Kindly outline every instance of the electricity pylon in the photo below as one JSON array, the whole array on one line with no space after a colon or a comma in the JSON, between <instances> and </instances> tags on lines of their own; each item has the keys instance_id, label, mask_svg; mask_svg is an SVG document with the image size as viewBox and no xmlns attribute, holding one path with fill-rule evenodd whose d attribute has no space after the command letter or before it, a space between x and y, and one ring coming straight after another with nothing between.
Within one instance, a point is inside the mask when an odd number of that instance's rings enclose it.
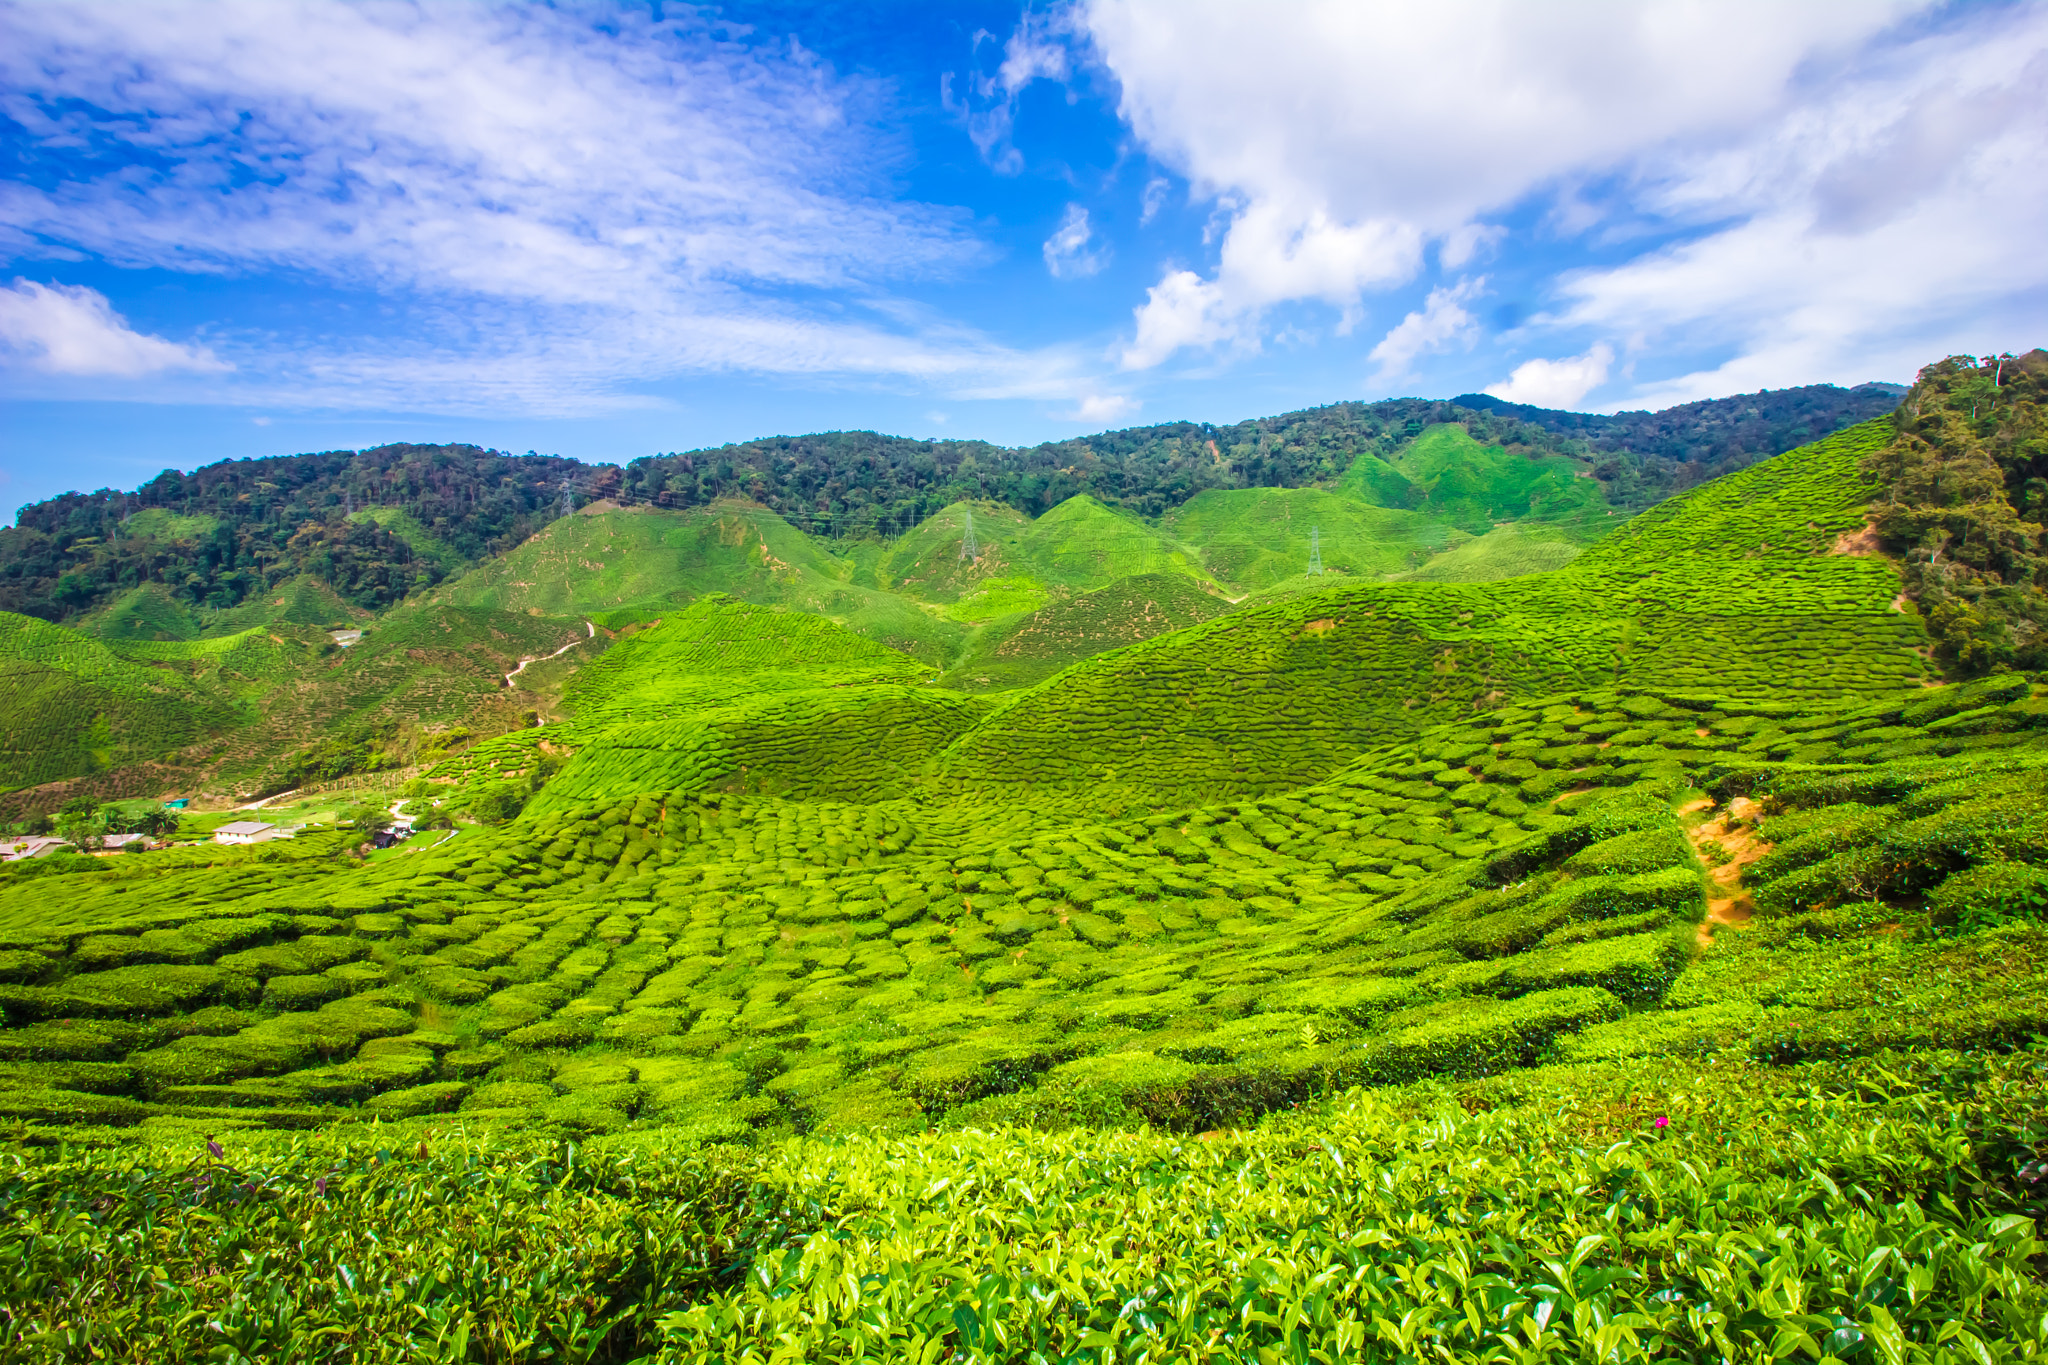
<instances>
[{"instance_id":1,"label":"electricity pylon","mask_svg":"<svg viewBox=\"0 0 2048 1365\"><path fill-rule=\"evenodd\" d=\"M970 508L966 512L964 533L961 544L960 559L964 561L972 561L979 557Z\"/></svg>"},{"instance_id":2,"label":"electricity pylon","mask_svg":"<svg viewBox=\"0 0 2048 1365\"><path fill-rule=\"evenodd\" d=\"M1309 576L1321 576L1323 572L1319 544L1319 528L1311 526L1311 540L1307 572Z\"/></svg>"},{"instance_id":3,"label":"electricity pylon","mask_svg":"<svg viewBox=\"0 0 2048 1365\"><path fill-rule=\"evenodd\" d=\"M564 474L561 481L558 505L558 516L567 516L575 510L574 494L570 475Z\"/></svg>"}]
</instances>

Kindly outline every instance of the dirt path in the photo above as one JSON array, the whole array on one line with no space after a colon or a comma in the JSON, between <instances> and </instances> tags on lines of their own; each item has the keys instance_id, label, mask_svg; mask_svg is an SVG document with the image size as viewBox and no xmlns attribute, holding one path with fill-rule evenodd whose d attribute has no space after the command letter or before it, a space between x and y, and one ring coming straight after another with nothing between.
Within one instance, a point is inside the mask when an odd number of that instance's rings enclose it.
<instances>
[{"instance_id":1,"label":"dirt path","mask_svg":"<svg viewBox=\"0 0 2048 1365\"><path fill-rule=\"evenodd\" d=\"M1756 837L1756 821L1761 813L1759 804L1748 798L1734 797L1719 814L1686 829L1686 836L1707 869L1709 885L1706 920L1699 926L1698 941L1703 949L1711 942L1716 925L1744 925L1754 915L1754 902L1742 883L1745 869L1771 851L1771 845ZM1718 844L1729 860L1717 867L1705 854L1706 844ZM1711 809L1712 802L1703 798L1680 808L1680 815Z\"/></svg>"},{"instance_id":2,"label":"dirt path","mask_svg":"<svg viewBox=\"0 0 2048 1365\"><path fill-rule=\"evenodd\" d=\"M510 687L515 685L514 680L531 663L553 659L575 646L594 638L594 623L586 619L587 636L585 641L571 641L549 655L533 658L522 659L515 669L505 675L506 685Z\"/></svg>"}]
</instances>

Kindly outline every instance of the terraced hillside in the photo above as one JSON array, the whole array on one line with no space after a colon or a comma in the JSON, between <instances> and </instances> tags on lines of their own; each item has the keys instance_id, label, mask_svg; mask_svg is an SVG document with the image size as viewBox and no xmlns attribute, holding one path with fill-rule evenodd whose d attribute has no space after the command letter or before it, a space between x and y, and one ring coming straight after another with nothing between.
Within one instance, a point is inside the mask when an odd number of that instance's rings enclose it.
<instances>
[{"instance_id":1,"label":"terraced hillside","mask_svg":"<svg viewBox=\"0 0 2048 1365\"><path fill-rule=\"evenodd\" d=\"M965 633L962 628L904 598L856 581L858 565L840 558L775 515L750 503L728 501L690 512L613 508L594 503L577 516L560 519L513 551L472 572L443 592L448 603L515 611L588 616L611 628L655 620L713 591L764 605L794 608L828 617L879 643L938 664L951 657Z\"/></svg>"},{"instance_id":2,"label":"terraced hillside","mask_svg":"<svg viewBox=\"0 0 2048 1365\"><path fill-rule=\"evenodd\" d=\"M190 684L186 679L132 662L96 639L27 617L0 614L0 749L0 786L16 788L169 757L184 747L229 727L239 716L231 701Z\"/></svg>"},{"instance_id":3,"label":"terraced hillside","mask_svg":"<svg viewBox=\"0 0 2048 1365\"><path fill-rule=\"evenodd\" d=\"M1296 594L1083 663L1012 700L943 757L946 781L1005 800L1021 791L1081 791L1103 784L1158 800L1198 800L1312 782L1369 747L1510 699L1613 684L1791 700L1877 695L1915 684L1926 675L1919 622L1895 609L1897 572L1882 560L1823 552L1862 522L1869 489L1859 462L1884 433L1874 423L1727 478L1645 515L1556 572L1483 584L1350 584Z\"/></svg>"},{"instance_id":4,"label":"terraced hillside","mask_svg":"<svg viewBox=\"0 0 2048 1365\"><path fill-rule=\"evenodd\" d=\"M562 653L550 717L448 751L406 800L463 818L384 851L330 827L264 846L49 858L0 868L0 1217L20 1254L0 1290L0 1353L19 1359L946 1360L2038 1361L2048 1312L2048 1061L2048 680L2019 673L1942 683L1894 563L1870 552L1868 453L1892 438L1878 423L1708 484L1591 542L1573 518L1449 538L1439 572L1222 599L1176 548L1197 542L1082 502L1063 514L1116 550L1092 561L1040 554L1041 523L990 517L991 569L944 553L949 524L876 551L813 559L764 513L603 513L558 520L522 563L585 565L587 598L488 566L340 650L272 628L213 639L95 643L107 660L210 697L287 697L310 659L357 714L518 703L519 688L463 691L504 653ZM827 580L909 609L968 643L953 674L859 615L802 608ZM1043 602L978 623L971 602L1021 579ZM1576 551L1531 575L1491 576L1537 544ZM1523 507L1577 495L1534 460ZM710 591L718 564L787 601ZM607 623L530 611L608 597Z\"/></svg>"},{"instance_id":5,"label":"terraced hillside","mask_svg":"<svg viewBox=\"0 0 2048 1365\"><path fill-rule=\"evenodd\" d=\"M1232 604L1187 575L1162 573L1132 576L1027 613L995 621L971 637L966 652L942 680L945 686L974 690L1009 690L1038 683L1079 660L1190 626L1223 614Z\"/></svg>"}]
</instances>

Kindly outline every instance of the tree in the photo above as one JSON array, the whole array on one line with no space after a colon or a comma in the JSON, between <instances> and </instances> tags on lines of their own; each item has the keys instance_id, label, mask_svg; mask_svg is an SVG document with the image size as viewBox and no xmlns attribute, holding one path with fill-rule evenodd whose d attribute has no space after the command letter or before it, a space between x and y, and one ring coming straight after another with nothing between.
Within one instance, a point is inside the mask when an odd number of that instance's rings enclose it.
<instances>
[{"instance_id":1,"label":"tree","mask_svg":"<svg viewBox=\"0 0 2048 1365\"><path fill-rule=\"evenodd\" d=\"M132 830L156 839L165 839L176 835L180 825L180 818L176 812L161 808L146 811L129 823Z\"/></svg>"},{"instance_id":2,"label":"tree","mask_svg":"<svg viewBox=\"0 0 2048 1365\"><path fill-rule=\"evenodd\" d=\"M100 838L107 832L106 822L96 810L89 813L66 810L56 821L56 831L59 837L81 850L100 848Z\"/></svg>"},{"instance_id":3,"label":"tree","mask_svg":"<svg viewBox=\"0 0 2048 1365\"><path fill-rule=\"evenodd\" d=\"M345 813L344 820L353 825L357 832L366 837L390 828L393 822L389 809L366 803L352 808Z\"/></svg>"}]
</instances>

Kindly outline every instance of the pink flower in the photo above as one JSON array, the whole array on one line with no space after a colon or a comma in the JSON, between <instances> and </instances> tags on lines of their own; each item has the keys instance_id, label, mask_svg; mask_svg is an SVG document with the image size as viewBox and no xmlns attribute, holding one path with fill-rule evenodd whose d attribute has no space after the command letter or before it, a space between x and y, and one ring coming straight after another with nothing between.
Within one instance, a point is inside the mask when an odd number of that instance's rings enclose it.
<instances>
[{"instance_id":1,"label":"pink flower","mask_svg":"<svg viewBox=\"0 0 2048 1365\"><path fill-rule=\"evenodd\" d=\"M1669 1123L1668 1117L1660 1115L1654 1121L1653 1128L1660 1129L1668 1127Z\"/></svg>"}]
</instances>

